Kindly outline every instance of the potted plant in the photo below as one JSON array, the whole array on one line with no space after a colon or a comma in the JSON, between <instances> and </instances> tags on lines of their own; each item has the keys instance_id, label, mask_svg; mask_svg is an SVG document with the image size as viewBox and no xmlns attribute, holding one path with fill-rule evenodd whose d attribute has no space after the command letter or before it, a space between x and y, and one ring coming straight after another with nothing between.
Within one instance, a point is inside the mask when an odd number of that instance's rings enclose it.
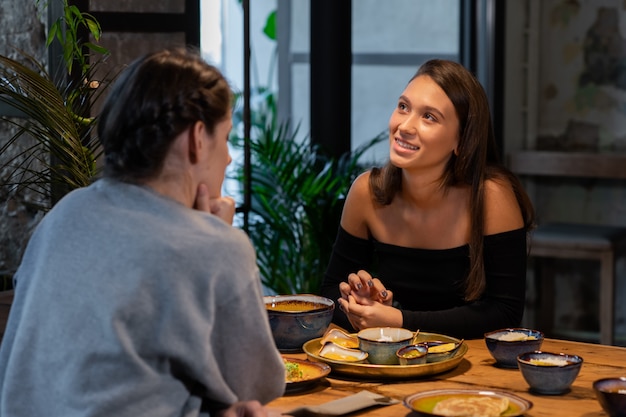
<instances>
[{"instance_id":1,"label":"potted plant","mask_svg":"<svg viewBox=\"0 0 626 417\"><path fill-rule=\"evenodd\" d=\"M60 80L54 80L47 69L28 54L21 51L21 61L0 55L0 100L17 110L24 117L12 118L3 117L2 120L16 127L16 132L0 149L0 153L5 154L13 147L17 147L28 138L32 138L31 144L3 162L3 185L19 192L28 189L40 194L42 198L38 201L40 209L47 210L68 191L89 184L97 174L96 162L100 152L97 142L92 134L95 120L91 115L91 106L103 89L103 84L92 79L99 59L90 64L91 52L106 56L106 50L79 37L79 30L84 27L96 41L100 38L101 30L97 21L88 14L80 12L75 6L71 6L64 0L64 14L51 26L46 43L48 47L55 39L61 43L67 76Z\"/></svg>"},{"instance_id":2,"label":"potted plant","mask_svg":"<svg viewBox=\"0 0 626 417\"><path fill-rule=\"evenodd\" d=\"M0 178L1 192L5 201L17 201L27 205L35 220L52 207L62 196L73 189L89 184L98 173L97 159L100 155L100 149L92 132L95 125L91 112L91 107L107 82L95 82L93 78L97 65L108 55L106 50L78 35L82 32L98 41L101 33L100 25L91 15L82 12L64 0L63 13L50 27L46 43L49 48L54 41L59 42L63 55L62 64L64 68L61 79L54 79L50 71L28 53L19 50L19 60L0 55L0 101L9 105L19 117L1 117L12 133L0 148L2 163L0 167ZM14 271L3 271L3 277L11 276ZM31 231L27 230L23 234L25 241ZM28 227L34 227L34 220Z\"/></svg>"},{"instance_id":3,"label":"potted plant","mask_svg":"<svg viewBox=\"0 0 626 417\"><path fill-rule=\"evenodd\" d=\"M352 182L368 166L362 159L364 153L373 146L387 137L382 133L354 151L337 158L327 157L307 140L298 137L298 128L291 130L288 123L280 124L276 122L276 105L273 95L263 90L262 100L257 100L258 106L253 113L251 137L249 141L251 158L250 179L250 199L248 233L256 250L262 281L267 291L274 294L319 293L321 283L332 249L338 227L344 199ZM243 187L246 181L243 166L240 162L235 169L235 177ZM235 148L243 148L245 139L235 134L230 139ZM236 127L241 121L240 114L235 112L234 122Z\"/></svg>"}]
</instances>

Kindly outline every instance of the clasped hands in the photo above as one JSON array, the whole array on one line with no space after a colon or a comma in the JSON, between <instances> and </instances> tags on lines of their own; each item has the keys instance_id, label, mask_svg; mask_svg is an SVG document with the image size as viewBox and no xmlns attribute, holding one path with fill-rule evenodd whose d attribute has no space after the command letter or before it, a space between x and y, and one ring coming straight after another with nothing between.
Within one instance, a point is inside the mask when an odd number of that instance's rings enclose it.
<instances>
[{"instance_id":1,"label":"clasped hands","mask_svg":"<svg viewBox=\"0 0 626 417\"><path fill-rule=\"evenodd\" d=\"M339 307L346 315L353 327L357 330L372 327L386 326L391 327L402 327L402 315L401 311L392 306L393 298L393 293L385 287L378 278L374 278L366 271L360 270L356 273L351 273L348 277L348 282L342 282L339 286L341 297L338 301Z\"/></svg>"}]
</instances>

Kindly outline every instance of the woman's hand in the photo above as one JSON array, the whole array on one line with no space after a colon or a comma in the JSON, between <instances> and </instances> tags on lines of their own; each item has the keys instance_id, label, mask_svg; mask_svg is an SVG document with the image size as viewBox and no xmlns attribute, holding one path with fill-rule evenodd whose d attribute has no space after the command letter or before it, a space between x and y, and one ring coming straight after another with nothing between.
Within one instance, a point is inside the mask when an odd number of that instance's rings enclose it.
<instances>
[{"instance_id":1,"label":"woman's hand","mask_svg":"<svg viewBox=\"0 0 626 417\"><path fill-rule=\"evenodd\" d=\"M206 184L199 184L197 190L194 208L203 211L216 215L229 224L232 224L236 208L234 199L230 197L222 197L210 198Z\"/></svg>"},{"instance_id":2,"label":"woman's hand","mask_svg":"<svg viewBox=\"0 0 626 417\"><path fill-rule=\"evenodd\" d=\"M357 330L361 330L365 328L374 327L402 327L403 320L401 311L394 307L375 301L365 298L361 298L360 301L353 295L348 295L347 300L342 298L338 300L340 309L345 313L352 326Z\"/></svg>"},{"instance_id":3,"label":"woman's hand","mask_svg":"<svg viewBox=\"0 0 626 417\"><path fill-rule=\"evenodd\" d=\"M218 417L268 417L268 412L264 406L258 401L253 400L251 401L246 401L238 402L225 409L219 411L217 414Z\"/></svg>"},{"instance_id":4,"label":"woman's hand","mask_svg":"<svg viewBox=\"0 0 626 417\"><path fill-rule=\"evenodd\" d=\"M378 278L374 278L366 271L360 270L356 273L351 273L348 277L348 282L341 283L339 287L342 299L348 301L348 296L352 294L358 303L367 303L367 300L373 301L377 301L387 306L391 306L393 301L393 295L392 291L386 289L382 283Z\"/></svg>"},{"instance_id":5,"label":"woman's hand","mask_svg":"<svg viewBox=\"0 0 626 417\"><path fill-rule=\"evenodd\" d=\"M393 294L390 290L387 290L379 279L372 277L367 271L361 270L356 273L353 273L348 276L348 282L340 283L340 289L341 297L338 301L339 307L346 315L353 327L358 330L369 327L385 326L398 327L402 326L402 315L400 311L392 306Z\"/></svg>"}]
</instances>

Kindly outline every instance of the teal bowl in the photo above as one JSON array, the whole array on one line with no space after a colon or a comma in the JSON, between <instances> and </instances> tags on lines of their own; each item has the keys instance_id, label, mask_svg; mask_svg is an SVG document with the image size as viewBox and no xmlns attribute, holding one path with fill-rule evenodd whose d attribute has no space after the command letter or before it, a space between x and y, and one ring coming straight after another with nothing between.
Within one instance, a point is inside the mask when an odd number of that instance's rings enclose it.
<instances>
[{"instance_id":1,"label":"teal bowl","mask_svg":"<svg viewBox=\"0 0 626 417\"><path fill-rule=\"evenodd\" d=\"M288 295L265 296L264 300L274 341L277 348L283 353L302 352L302 346L308 341L323 336L331 322L335 306L334 302L328 298L310 294L296 294Z\"/></svg>"},{"instance_id":2,"label":"teal bowl","mask_svg":"<svg viewBox=\"0 0 626 417\"><path fill-rule=\"evenodd\" d=\"M374 327L359 331L357 335L360 350L368 353L368 360L370 364L395 365L400 364L396 352L403 346L409 345L413 337L414 333L407 329L391 327Z\"/></svg>"}]
</instances>

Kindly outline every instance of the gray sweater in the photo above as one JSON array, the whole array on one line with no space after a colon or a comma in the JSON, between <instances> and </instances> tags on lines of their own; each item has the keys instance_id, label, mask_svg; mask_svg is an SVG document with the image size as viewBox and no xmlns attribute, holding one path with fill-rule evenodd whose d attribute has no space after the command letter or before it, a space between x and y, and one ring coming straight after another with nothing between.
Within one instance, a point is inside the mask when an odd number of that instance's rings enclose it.
<instances>
[{"instance_id":1,"label":"gray sweater","mask_svg":"<svg viewBox=\"0 0 626 417\"><path fill-rule=\"evenodd\" d=\"M284 364L273 342L264 305L254 250L245 234L212 215L187 208L146 188L106 179L69 194L46 215L32 236L15 279L16 287L14 302L0 350L0 417L143 416L199 416L236 401L256 399L264 403L282 395L285 385Z\"/></svg>"}]
</instances>

